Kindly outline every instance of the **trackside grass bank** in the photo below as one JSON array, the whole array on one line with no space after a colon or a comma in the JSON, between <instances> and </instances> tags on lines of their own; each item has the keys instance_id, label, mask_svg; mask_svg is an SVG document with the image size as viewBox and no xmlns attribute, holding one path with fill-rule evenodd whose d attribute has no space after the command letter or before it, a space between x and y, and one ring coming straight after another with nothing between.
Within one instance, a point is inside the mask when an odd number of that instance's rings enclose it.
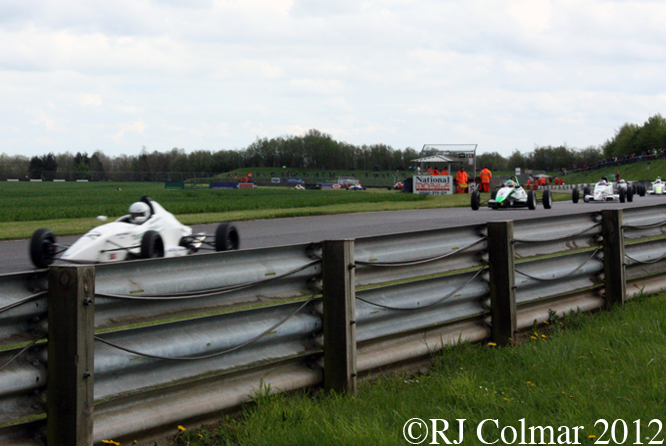
<instances>
[{"instance_id":1,"label":"trackside grass bank","mask_svg":"<svg viewBox=\"0 0 666 446\"><path fill-rule=\"evenodd\" d=\"M461 440L463 445L503 444L645 444L666 439L666 432L662 427L666 420L666 293L657 296L635 299L622 308L592 315L573 314L564 318L553 318L545 331L529 333L514 346L500 348L490 345L459 345L434 355L431 371L419 375L383 377L371 383L362 383L357 396L327 395L317 392L286 396L269 394L269 389L261 389L254 396L254 401L239 416L223 418L217 425L195 430L174 427L175 438L171 444L176 446L251 445L408 445L402 433L406 423L413 418L423 419L429 427L429 436L420 444L447 444L441 436L432 437L432 419L446 420L451 425L445 433L448 441ZM415 438L426 431L414 424L412 434ZM444 421L438 421L437 430L444 430Z\"/></svg>"}]
</instances>

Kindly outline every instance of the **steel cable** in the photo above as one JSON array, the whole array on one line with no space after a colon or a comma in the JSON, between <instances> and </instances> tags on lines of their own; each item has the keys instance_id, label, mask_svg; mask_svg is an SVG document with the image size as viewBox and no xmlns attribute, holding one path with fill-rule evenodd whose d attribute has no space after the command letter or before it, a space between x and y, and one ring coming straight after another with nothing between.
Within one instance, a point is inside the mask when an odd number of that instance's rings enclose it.
<instances>
[{"instance_id":1,"label":"steel cable","mask_svg":"<svg viewBox=\"0 0 666 446\"><path fill-rule=\"evenodd\" d=\"M550 238L540 239L518 239L516 238L512 241L519 243L532 243L549 242L561 240L578 235L582 234L596 227L601 225L601 223L596 223L591 226L581 230L568 234Z\"/></svg>"},{"instance_id":2,"label":"steel cable","mask_svg":"<svg viewBox=\"0 0 666 446\"><path fill-rule=\"evenodd\" d=\"M94 339L109 346L126 352L147 358L172 361L192 361L208 359L226 354L240 349L262 338L285 323L299 312L309 303L314 299L318 292L316 292L293 312L284 319L256 336L238 345L223 351L201 356L183 357L169 357L144 353L132 349L126 348L106 340L98 336L94 336Z\"/></svg>"},{"instance_id":3,"label":"steel cable","mask_svg":"<svg viewBox=\"0 0 666 446\"><path fill-rule=\"evenodd\" d=\"M46 290L26 297L6 305L0 308L0 313L10 310L14 308L30 302L35 300L40 297L47 294Z\"/></svg>"},{"instance_id":4,"label":"steel cable","mask_svg":"<svg viewBox=\"0 0 666 446\"><path fill-rule=\"evenodd\" d=\"M135 300L171 300L204 297L232 292L248 288L260 284L276 280L296 273L318 264L322 260L316 260L278 275L252 282L243 283L235 285L186 293L159 294L150 296L139 296L108 293L95 293L96 296L101 297Z\"/></svg>"},{"instance_id":5,"label":"steel cable","mask_svg":"<svg viewBox=\"0 0 666 446\"><path fill-rule=\"evenodd\" d=\"M640 225L623 225L623 229L638 229L636 230L645 229L652 229L664 226L666 225L666 221L662 221L664 222L652 223L654 224Z\"/></svg>"},{"instance_id":6,"label":"steel cable","mask_svg":"<svg viewBox=\"0 0 666 446\"><path fill-rule=\"evenodd\" d=\"M643 261L638 260L626 254L625 253L625 257L635 263L640 264L653 264L658 262L666 258L666 252L659 257L655 259L651 260Z\"/></svg>"},{"instance_id":7,"label":"steel cable","mask_svg":"<svg viewBox=\"0 0 666 446\"><path fill-rule=\"evenodd\" d=\"M0 367L0 371L1 371L7 366L14 361L26 351L33 346L39 341L46 338L47 336L48 335L43 335L42 337L36 338L29 344L23 348L16 354L1 366Z\"/></svg>"},{"instance_id":8,"label":"steel cable","mask_svg":"<svg viewBox=\"0 0 666 446\"><path fill-rule=\"evenodd\" d=\"M356 297L356 299L371 305L381 308L390 310L409 311L415 311L430 307L440 303L444 301L452 296L470 283L475 279L483 272L487 270L487 268L481 268L468 280L464 283L443 297L435 301L423 306L409 308L399 307L391 307L386 305L375 303L359 297Z\"/></svg>"},{"instance_id":9,"label":"steel cable","mask_svg":"<svg viewBox=\"0 0 666 446\"><path fill-rule=\"evenodd\" d=\"M487 240L487 236L482 238L462 247L458 250L452 251L446 254L428 258L417 260L405 262L375 262L355 261L355 265L359 265L377 267L387 267L410 266L431 262L443 259L464 251L482 242Z\"/></svg>"},{"instance_id":10,"label":"steel cable","mask_svg":"<svg viewBox=\"0 0 666 446\"><path fill-rule=\"evenodd\" d=\"M549 278L542 278L530 275L516 269L515 272L521 275L534 280L541 281L547 281L560 280L571 276L581 269L584 265L588 263L602 248L597 248L592 254L592 255L583 262L576 268L570 272L561 277Z\"/></svg>"}]
</instances>

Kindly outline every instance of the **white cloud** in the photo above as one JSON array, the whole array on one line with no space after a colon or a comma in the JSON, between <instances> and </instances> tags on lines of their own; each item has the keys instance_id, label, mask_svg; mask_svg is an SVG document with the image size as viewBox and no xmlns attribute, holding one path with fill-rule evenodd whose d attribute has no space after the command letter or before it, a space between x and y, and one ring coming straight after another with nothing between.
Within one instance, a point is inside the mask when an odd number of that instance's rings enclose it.
<instances>
[{"instance_id":1,"label":"white cloud","mask_svg":"<svg viewBox=\"0 0 666 446\"><path fill-rule=\"evenodd\" d=\"M90 152L98 148L109 155L125 154L130 147L169 151L173 146L212 150L247 147L256 138L300 134L313 127L353 144L387 143L397 148L418 147L427 142L478 138L479 150L496 150L508 155L516 146L529 151L536 145L568 143L575 148L604 143L623 122L641 122L666 108L663 74L666 67L666 42L663 38L666 4L660 1L550 0L470 1L410 0L360 1L336 0L122 0L106 5L73 0L67 2L3 0L0 4L0 119L3 127L0 143L18 153L40 154L61 150Z\"/></svg>"},{"instance_id":2,"label":"white cloud","mask_svg":"<svg viewBox=\"0 0 666 446\"><path fill-rule=\"evenodd\" d=\"M103 104L101 96L98 95L84 94L79 97L80 102L83 107L94 106L100 106Z\"/></svg>"},{"instance_id":3,"label":"white cloud","mask_svg":"<svg viewBox=\"0 0 666 446\"><path fill-rule=\"evenodd\" d=\"M142 120L138 120L140 121L135 121L131 123L125 123L119 124L120 130L115 134L110 137L116 141L121 141L124 137L126 132L134 132L143 133L147 126Z\"/></svg>"}]
</instances>

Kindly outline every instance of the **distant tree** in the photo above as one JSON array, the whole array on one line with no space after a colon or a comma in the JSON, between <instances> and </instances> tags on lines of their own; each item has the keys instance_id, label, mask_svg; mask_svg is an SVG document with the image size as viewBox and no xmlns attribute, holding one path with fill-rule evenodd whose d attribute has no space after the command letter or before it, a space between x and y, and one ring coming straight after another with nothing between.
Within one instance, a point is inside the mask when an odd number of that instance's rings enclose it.
<instances>
[{"instance_id":1,"label":"distant tree","mask_svg":"<svg viewBox=\"0 0 666 446\"><path fill-rule=\"evenodd\" d=\"M33 156L30 160L29 167L29 176L33 179L40 179L44 170L44 164L42 158L37 156Z\"/></svg>"},{"instance_id":2,"label":"distant tree","mask_svg":"<svg viewBox=\"0 0 666 446\"><path fill-rule=\"evenodd\" d=\"M484 165L493 170L508 170L508 160L497 152L490 152L488 153L483 153L477 156L476 164L482 168Z\"/></svg>"},{"instance_id":3,"label":"distant tree","mask_svg":"<svg viewBox=\"0 0 666 446\"><path fill-rule=\"evenodd\" d=\"M518 149L515 149L512 154L507 161L507 166L509 170L514 170L517 166L523 169L532 167L529 164L530 160L529 157L525 157Z\"/></svg>"}]
</instances>

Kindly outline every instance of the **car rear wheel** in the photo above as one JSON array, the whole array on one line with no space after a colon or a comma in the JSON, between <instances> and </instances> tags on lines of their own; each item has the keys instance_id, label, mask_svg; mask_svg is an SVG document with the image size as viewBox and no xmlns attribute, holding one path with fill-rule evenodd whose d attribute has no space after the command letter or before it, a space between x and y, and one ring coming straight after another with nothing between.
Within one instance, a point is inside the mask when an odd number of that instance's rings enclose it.
<instances>
[{"instance_id":1,"label":"car rear wheel","mask_svg":"<svg viewBox=\"0 0 666 446\"><path fill-rule=\"evenodd\" d=\"M164 245L161 237L158 232L153 230L149 230L142 235L140 257L144 259L151 258L159 258L164 256Z\"/></svg>"},{"instance_id":2,"label":"car rear wheel","mask_svg":"<svg viewBox=\"0 0 666 446\"><path fill-rule=\"evenodd\" d=\"M627 192L627 201L629 202L633 202L634 193L633 189L629 188Z\"/></svg>"},{"instance_id":3,"label":"car rear wheel","mask_svg":"<svg viewBox=\"0 0 666 446\"><path fill-rule=\"evenodd\" d=\"M553 200L552 196L552 192L550 190L546 190L543 192L542 201L543 207L546 209L551 209L552 207Z\"/></svg>"},{"instance_id":4,"label":"car rear wheel","mask_svg":"<svg viewBox=\"0 0 666 446\"><path fill-rule=\"evenodd\" d=\"M529 191L528 194L528 198L527 202L529 210L534 210L536 209L537 199L535 191Z\"/></svg>"},{"instance_id":5,"label":"car rear wheel","mask_svg":"<svg viewBox=\"0 0 666 446\"><path fill-rule=\"evenodd\" d=\"M235 225L228 223L221 223L217 228L215 234L215 247L216 251L238 250L240 246L240 237Z\"/></svg>"},{"instance_id":6,"label":"car rear wheel","mask_svg":"<svg viewBox=\"0 0 666 446\"><path fill-rule=\"evenodd\" d=\"M620 189L619 192L619 200L622 204L623 203L626 201L626 190L624 189Z\"/></svg>"},{"instance_id":7,"label":"car rear wheel","mask_svg":"<svg viewBox=\"0 0 666 446\"><path fill-rule=\"evenodd\" d=\"M47 268L55 259L55 248L56 238L54 233L48 229L43 228L36 230L31 238L30 245L30 257L33 264L38 268Z\"/></svg>"},{"instance_id":8,"label":"car rear wheel","mask_svg":"<svg viewBox=\"0 0 666 446\"><path fill-rule=\"evenodd\" d=\"M574 203L578 203L580 196L579 190L576 188L572 190L572 202Z\"/></svg>"},{"instance_id":9,"label":"car rear wheel","mask_svg":"<svg viewBox=\"0 0 666 446\"><path fill-rule=\"evenodd\" d=\"M583 195L586 195L584 196L590 195L590 190L588 186L584 186L583 191Z\"/></svg>"}]
</instances>

